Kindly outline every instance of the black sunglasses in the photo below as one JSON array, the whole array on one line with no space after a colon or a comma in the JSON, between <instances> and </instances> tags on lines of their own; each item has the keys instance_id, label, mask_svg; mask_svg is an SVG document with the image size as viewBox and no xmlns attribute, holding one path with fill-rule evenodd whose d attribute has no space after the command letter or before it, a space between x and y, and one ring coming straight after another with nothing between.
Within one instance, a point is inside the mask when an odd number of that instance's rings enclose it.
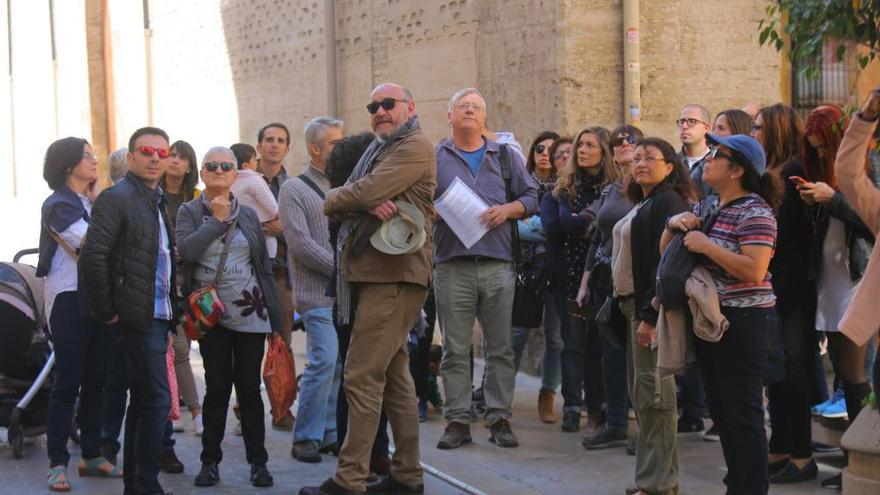
<instances>
[{"instance_id":1,"label":"black sunglasses","mask_svg":"<svg viewBox=\"0 0 880 495\"><path fill-rule=\"evenodd\" d=\"M546 146L542 144L537 144L534 149L536 154L543 154L544 152L549 150L549 146Z\"/></svg>"},{"instance_id":2,"label":"black sunglasses","mask_svg":"<svg viewBox=\"0 0 880 495\"><path fill-rule=\"evenodd\" d=\"M235 165L230 162L207 162L203 164L203 168L210 172L216 172L218 168L224 172L228 172L235 169Z\"/></svg>"},{"instance_id":3,"label":"black sunglasses","mask_svg":"<svg viewBox=\"0 0 880 495\"><path fill-rule=\"evenodd\" d=\"M714 160L715 159L722 158L726 159L732 163L734 162L734 156L724 153L720 151L718 146L710 147L710 153L707 155Z\"/></svg>"},{"instance_id":4,"label":"black sunglasses","mask_svg":"<svg viewBox=\"0 0 880 495\"><path fill-rule=\"evenodd\" d=\"M616 147L620 146L624 144L624 142L628 144L633 145L636 143L637 139L635 136L629 135L624 136L620 136L615 138L611 140L611 146Z\"/></svg>"},{"instance_id":5,"label":"black sunglasses","mask_svg":"<svg viewBox=\"0 0 880 495\"><path fill-rule=\"evenodd\" d=\"M391 110L396 106L397 102L406 102L409 100L404 100L392 98L388 97L380 101L373 101L366 105L367 110L371 114L375 114L380 107L387 111Z\"/></svg>"}]
</instances>

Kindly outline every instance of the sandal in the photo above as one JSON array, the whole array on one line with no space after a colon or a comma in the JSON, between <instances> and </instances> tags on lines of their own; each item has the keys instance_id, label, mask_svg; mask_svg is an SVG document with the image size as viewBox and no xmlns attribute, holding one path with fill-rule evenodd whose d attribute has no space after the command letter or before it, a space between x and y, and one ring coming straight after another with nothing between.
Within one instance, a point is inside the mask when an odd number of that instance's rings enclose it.
<instances>
[{"instance_id":1,"label":"sandal","mask_svg":"<svg viewBox=\"0 0 880 495\"><path fill-rule=\"evenodd\" d=\"M123 472L121 468L112 464L103 455L92 459L83 459L79 465L78 471L80 477L123 478Z\"/></svg>"},{"instance_id":2,"label":"sandal","mask_svg":"<svg viewBox=\"0 0 880 495\"><path fill-rule=\"evenodd\" d=\"M66 477L66 467L58 465L50 469L48 475L47 484L50 491L55 492L67 492L71 491L71 486Z\"/></svg>"}]
</instances>

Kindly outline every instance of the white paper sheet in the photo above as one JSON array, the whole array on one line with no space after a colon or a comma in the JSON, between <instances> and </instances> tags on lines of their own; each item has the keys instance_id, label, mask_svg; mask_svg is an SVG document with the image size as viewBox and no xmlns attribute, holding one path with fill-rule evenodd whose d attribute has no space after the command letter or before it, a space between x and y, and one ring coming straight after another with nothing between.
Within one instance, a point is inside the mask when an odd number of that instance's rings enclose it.
<instances>
[{"instance_id":1,"label":"white paper sheet","mask_svg":"<svg viewBox=\"0 0 880 495\"><path fill-rule=\"evenodd\" d=\"M437 212L452 230L463 244L468 249L478 242L489 230L481 220L480 216L489 206L457 176L447 189L434 203Z\"/></svg>"}]
</instances>

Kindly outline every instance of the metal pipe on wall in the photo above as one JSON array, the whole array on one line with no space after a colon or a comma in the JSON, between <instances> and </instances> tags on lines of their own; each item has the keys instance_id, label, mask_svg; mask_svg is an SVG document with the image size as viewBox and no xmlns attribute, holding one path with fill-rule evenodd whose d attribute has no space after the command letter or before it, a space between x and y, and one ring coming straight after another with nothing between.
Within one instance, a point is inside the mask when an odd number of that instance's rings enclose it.
<instances>
[{"instance_id":1,"label":"metal pipe on wall","mask_svg":"<svg viewBox=\"0 0 880 495\"><path fill-rule=\"evenodd\" d=\"M112 51L110 21L109 10L109 0L102 0L101 5L102 24L101 28L102 36L103 62L105 91L104 91L106 110L106 121L108 154L116 149L115 106L115 95L113 73Z\"/></svg>"},{"instance_id":2,"label":"metal pipe on wall","mask_svg":"<svg viewBox=\"0 0 880 495\"><path fill-rule=\"evenodd\" d=\"M640 126L641 122L640 68L640 26L639 0L623 0L623 46L624 68L624 121L631 125Z\"/></svg>"},{"instance_id":3,"label":"metal pipe on wall","mask_svg":"<svg viewBox=\"0 0 880 495\"><path fill-rule=\"evenodd\" d=\"M336 45L336 9L335 0L325 0L324 31L327 89L327 114L334 117L339 117L338 100L337 54Z\"/></svg>"},{"instance_id":4,"label":"metal pipe on wall","mask_svg":"<svg viewBox=\"0 0 880 495\"><path fill-rule=\"evenodd\" d=\"M149 0L143 0L143 15L145 43L146 86L147 106L147 118L149 127L153 125L153 81L152 58L152 31L150 25Z\"/></svg>"}]
</instances>

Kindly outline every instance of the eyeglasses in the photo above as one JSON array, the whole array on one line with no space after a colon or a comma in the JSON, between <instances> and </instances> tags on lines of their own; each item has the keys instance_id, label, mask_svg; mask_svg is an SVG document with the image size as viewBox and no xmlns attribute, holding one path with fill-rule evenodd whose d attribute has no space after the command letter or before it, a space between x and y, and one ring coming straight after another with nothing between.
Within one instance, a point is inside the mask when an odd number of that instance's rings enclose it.
<instances>
[{"instance_id":1,"label":"eyeglasses","mask_svg":"<svg viewBox=\"0 0 880 495\"><path fill-rule=\"evenodd\" d=\"M660 157L655 157L649 156L641 157L637 155L633 158L632 163L634 165L639 164L644 162L646 164L652 164L658 161L664 161L664 158Z\"/></svg>"},{"instance_id":2,"label":"eyeglasses","mask_svg":"<svg viewBox=\"0 0 880 495\"><path fill-rule=\"evenodd\" d=\"M715 147L710 148L710 153L709 151L708 157L714 160L715 159L722 158L726 159L731 162L735 161L734 160L733 156L720 151L719 147L715 146Z\"/></svg>"},{"instance_id":3,"label":"eyeglasses","mask_svg":"<svg viewBox=\"0 0 880 495\"><path fill-rule=\"evenodd\" d=\"M145 145L138 148L138 150L143 156L147 157L151 157L155 154L157 154L159 158L163 159L168 158L169 154L169 148L157 148Z\"/></svg>"},{"instance_id":4,"label":"eyeglasses","mask_svg":"<svg viewBox=\"0 0 880 495\"><path fill-rule=\"evenodd\" d=\"M634 145L638 139L634 136L630 135L620 136L612 139L610 143L612 147L617 147L621 146L625 143L630 145Z\"/></svg>"},{"instance_id":5,"label":"eyeglasses","mask_svg":"<svg viewBox=\"0 0 880 495\"><path fill-rule=\"evenodd\" d=\"M698 124L703 124L707 126L710 125L698 119L692 118L680 118L675 121L675 124L680 128L691 128Z\"/></svg>"},{"instance_id":6,"label":"eyeglasses","mask_svg":"<svg viewBox=\"0 0 880 495\"><path fill-rule=\"evenodd\" d=\"M458 109L464 111L471 109L476 112L479 111L483 110L483 107L478 104L474 103L460 103L456 105L457 110Z\"/></svg>"},{"instance_id":7,"label":"eyeglasses","mask_svg":"<svg viewBox=\"0 0 880 495\"><path fill-rule=\"evenodd\" d=\"M370 114L374 114L378 111L380 107L387 111L391 110L396 106L397 102L407 102L410 100L406 100L391 98L386 98L380 101L373 101L366 105L367 110Z\"/></svg>"},{"instance_id":8,"label":"eyeglasses","mask_svg":"<svg viewBox=\"0 0 880 495\"><path fill-rule=\"evenodd\" d=\"M83 154L83 158L95 162L97 161L97 157L93 153L85 152Z\"/></svg>"},{"instance_id":9,"label":"eyeglasses","mask_svg":"<svg viewBox=\"0 0 880 495\"><path fill-rule=\"evenodd\" d=\"M544 151L549 151L549 147L542 144L539 144L535 146L535 153L538 154L543 154L546 152Z\"/></svg>"},{"instance_id":10,"label":"eyeglasses","mask_svg":"<svg viewBox=\"0 0 880 495\"><path fill-rule=\"evenodd\" d=\"M572 154L571 153L570 149L565 149L567 150L557 151L553 156L554 160L557 160L566 156L570 156Z\"/></svg>"},{"instance_id":11,"label":"eyeglasses","mask_svg":"<svg viewBox=\"0 0 880 495\"><path fill-rule=\"evenodd\" d=\"M753 124L752 124L750 128L751 131L753 132L760 131L763 127L763 125Z\"/></svg>"},{"instance_id":12,"label":"eyeglasses","mask_svg":"<svg viewBox=\"0 0 880 495\"><path fill-rule=\"evenodd\" d=\"M228 172L235 169L235 165L230 162L207 162L202 165L204 169L210 172L217 172L218 168L222 170L222 172Z\"/></svg>"}]
</instances>

